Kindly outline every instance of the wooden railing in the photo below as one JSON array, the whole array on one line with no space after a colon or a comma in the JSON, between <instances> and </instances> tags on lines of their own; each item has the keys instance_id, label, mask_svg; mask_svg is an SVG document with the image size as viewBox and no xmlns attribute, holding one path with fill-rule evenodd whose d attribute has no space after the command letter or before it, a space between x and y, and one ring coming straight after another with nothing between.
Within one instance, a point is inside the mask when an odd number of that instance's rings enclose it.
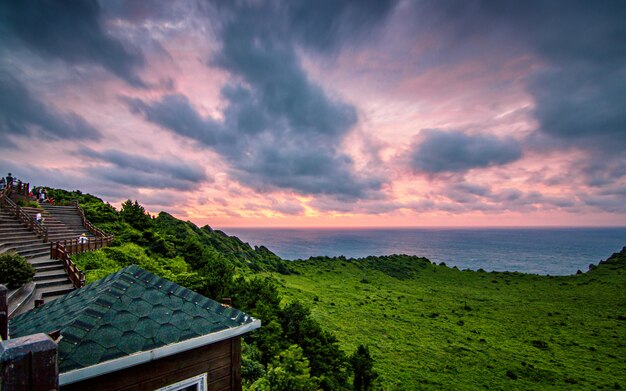
<instances>
[{"instance_id":1,"label":"wooden railing","mask_svg":"<svg viewBox=\"0 0 626 391\"><path fill-rule=\"evenodd\" d=\"M86 219L84 211L79 205L77 201L72 201L72 205L76 208L81 218L83 226L91 233L96 237L109 238L113 239L114 236L108 235L96 227L92 224Z\"/></svg>"},{"instance_id":2,"label":"wooden railing","mask_svg":"<svg viewBox=\"0 0 626 391\"><path fill-rule=\"evenodd\" d=\"M66 273L76 288L82 288L85 284L85 273L81 272L71 259L69 255L84 253L90 251L94 251L106 246L110 245L114 238L112 235L108 235L91 224L86 218L83 210L79 206L77 201L71 202L76 208L81 218L83 226L96 237L94 238L83 238L59 241L50 243L50 258L62 260Z\"/></svg>"},{"instance_id":3,"label":"wooden railing","mask_svg":"<svg viewBox=\"0 0 626 391\"><path fill-rule=\"evenodd\" d=\"M75 239L59 241L55 242L51 242L51 246L61 245L68 254L78 254L97 250L109 245L113 241L112 237L102 237L90 238L84 237L84 239ZM81 240L85 240L82 243Z\"/></svg>"},{"instance_id":4,"label":"wooden railing","mask_svg":"<svg viewBox=\"0 0 626 391\"><path fill-rule=\"evenodd\" d=\"M25 197L29 197L30 193L30 183L24 183L20 181L17 181L11 184L7 184L6 186L0 193L4 193L7 197L9 196L16 195Z\"/></svg>"},{"instance_id":5,"label":"wooden railing","mask_svg":"<svg viewBox=\"0 0 626 391\"><path fill-rule=\"evenodd\" d=\"M85 284L85 274L81 271L78 268L70 258L70 254L67 250L65 246L60 242L51 242L50 244L51 258L61 260L65 269L66 273L74 286L74 287L79 288L83 287Z\"/></svg>"},{"instance_id":6,"label":"wooden railing","mask_svg":"<svg viewBox=\"0 0 626 391\"><path fill-rule=\"evenodd\" d=\"M13 184L13 194L15 194L21 196L28 197L30 193L30 184L28 183L24 183L20 181L18 181Z\"/></svg>"},{"instance_id":7,"label":"wooden railing","mask_svg":"<svg viewBox=\"0 0 626 391\"><path fill-rule=\"evenodd\" d=\"M8 196L11 188L7 188L8 191L0 192L0 204L5 208L11 213L15 215L28 229L34 232L38 237L42 238L44 242L48 241L48 230L46 226L36 221L35 218L29 215L25 212Z\"/></svg>"}]
</instances>

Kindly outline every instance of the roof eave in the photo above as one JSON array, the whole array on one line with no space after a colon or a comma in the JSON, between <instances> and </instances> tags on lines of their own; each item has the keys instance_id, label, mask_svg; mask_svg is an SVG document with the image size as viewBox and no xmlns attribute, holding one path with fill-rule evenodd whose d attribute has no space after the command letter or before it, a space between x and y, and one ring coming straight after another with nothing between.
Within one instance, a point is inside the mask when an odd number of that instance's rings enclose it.
<instances>
[{"instance_id":1,"label":"roof eave","mask_svg":"<svg viewBox=\"0 0 626 391\"><path fill-rule=\"evenodd\" d=\"M69 371L59 375L59 385L61 386L85 380L109 373L114 372L137 365L145 363L218 342L239 336L261 327L261 320L255 319L252 322L239 326L223 330L209 334L150 350L136 353L90 366Z\"/></svg>"}]
</instances>

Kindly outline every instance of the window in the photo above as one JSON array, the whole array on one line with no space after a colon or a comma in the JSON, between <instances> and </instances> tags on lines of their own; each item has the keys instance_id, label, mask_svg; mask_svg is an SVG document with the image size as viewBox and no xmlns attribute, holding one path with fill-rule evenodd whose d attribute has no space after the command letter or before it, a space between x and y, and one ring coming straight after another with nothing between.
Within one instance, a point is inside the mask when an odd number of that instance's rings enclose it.
<instances>
[{"instance_id":1,"label":"window","mask_svg":"<svg viewBox=\"0 0 626 391\"><path fill-rule=\"evenodd\" d=\"M205 373L173 384L160 388L155 391L207 391L207 374Z\"/></svg>"}]
</instances>

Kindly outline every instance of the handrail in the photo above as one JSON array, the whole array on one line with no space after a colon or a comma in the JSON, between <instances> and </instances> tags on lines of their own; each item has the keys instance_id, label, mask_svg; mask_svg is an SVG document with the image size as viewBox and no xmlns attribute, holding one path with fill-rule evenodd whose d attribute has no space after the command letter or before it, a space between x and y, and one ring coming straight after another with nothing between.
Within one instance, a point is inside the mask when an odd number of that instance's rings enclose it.
<instances>
[{"instance_id":1,"label":"handrail","mask_svg":"<svg viewBox=\"0 0 626 391\"><path fill-rule=\"evenodd\" d=\"M85 282L85 275L73 262L70 257L71 254L75 254L84 253L90 251L94 251L109 245L113 240L112 236L107 237L87 238L87 240L83 239L75 239L53 242L50 243L50 254L51 258L61 260L70 279L76 288L80 288L84 286Z\"/></svg>"},{"instance_id":2,"label":"handrail","mask_svg":"<svg viewBox=\"0 0 626 391\"><path fill-rule=\"evenodd\" d=\"M75 206L81 218L83 226L91 233L97 237L93 238L86 238L74 239L52 242L50 244L50 257L54 259L58 259L62 261L66 272L69 278L75 287L80 288L85 285L85 274L74 264L69 255L94 251L104 247L110 245L114 238L112 235L108 235L91 224L86 218L83 209L79 206L77 201L72 201L73 206Z\"/></svg>"},{"instance_id":3,"label":"handrail","mask_svg":"<svg viewBox=\"0 0 626 391\"><path fill-rule=\"evenodd\" d=\"M88 221L86 217L83 209L79 206L78 201L74 200L72 204L77 210L81 218L83 226L96 237L111 238L112 240L113 236L112 235L108 235L96 227Z\"/></svg>"},{"instance_id":4,"label":"handrail","mask_svg":"<svg viewBox=\"0 0 626 391\"><path fill-rule=\"evenodd\" d=\"M28 229L36 233L38 237L42 238L44 242L48 242L48 230L46 226L36 221L35 218L29 215L9 197L7 195L7 191L0 192L0 205L3 205L5 207L19 219Z\"/></svg>"},{"instance_id":5,"label":"handrail","mask_svg":"<svg viewBox=\"0 0 626 391\"><path fill-rule=\"evenodd\" d=\"M85 274L81 271L78 268L70 258L70 254L65 246L59 242L50 242L51 258L62 260L64 268L68 277L74 286L74 287L79 288L83 287L85 284Z\"/></svg>"},{"instance_id":6,"label":"handrail","mask_svg":"<svg viewBox=\"0 0 626 391\"><path fill-rule=\"evenodd\" d=\"M23 196L28 197L30 193L30 183L17 180L13 187L15 194Z\"/></svg>"}]
</instances>

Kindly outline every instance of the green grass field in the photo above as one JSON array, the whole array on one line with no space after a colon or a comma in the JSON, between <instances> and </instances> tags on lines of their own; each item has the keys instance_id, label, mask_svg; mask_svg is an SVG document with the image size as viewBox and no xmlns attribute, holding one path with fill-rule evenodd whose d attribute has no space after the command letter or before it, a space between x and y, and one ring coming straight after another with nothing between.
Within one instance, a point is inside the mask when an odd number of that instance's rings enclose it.
<instances>
[{"instance_id":1,"label":"green grass field","mask_svg":"<svg viewBox=\"0 0 626 391\"><path fill-rule=\"evenodd\" d=\"M309 306L314 317L336 334L346 352L353 352L360 342L369 345L380 376L377 385L386 390L446 389L613 389L626 386L626 253L622 251L621 259L584 274L562 277L466 271L431 264L425 260L414 257L360 260L324 259L295 262L291 268L298 274L275 275L281 282L285 300L297 299Z\"/></svg>"}]
</instances>

